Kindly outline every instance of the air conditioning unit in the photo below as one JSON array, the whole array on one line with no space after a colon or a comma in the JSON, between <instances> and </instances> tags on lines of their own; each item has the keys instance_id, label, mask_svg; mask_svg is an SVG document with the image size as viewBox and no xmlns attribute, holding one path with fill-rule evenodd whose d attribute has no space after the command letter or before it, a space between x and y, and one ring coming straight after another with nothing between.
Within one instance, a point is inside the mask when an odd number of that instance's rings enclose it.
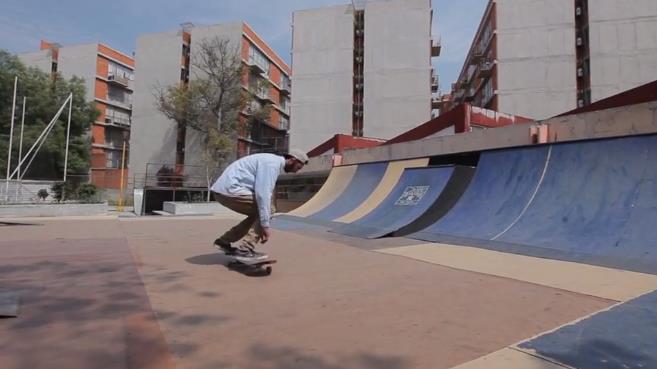
<instances>
[{"instance_id":1,"label":"air conditioning unit","mask_svg":"<svg viewBox=\"0 0 657 369\"><path fill-rule=\"evenodd\" d=\"M577 37L576 40L576 45L578 46L582 46L583 42L583 41L582 37Z\"/></svg>"},{"instance_id":2,"label":"air conditioning unit","mask_svg":"<svg viewBox=\"0 0 657 369\"><path fill-rule=\"evenodd\" d=\"M582 14L582 7L578 6L579 7L576 7L575 11L575 15L577 16L581 16Z\"/></svg>"},{"instance_id":3,"label":"air conditioning unit","mask_svg":"<svg viewBox=\"0 0 657 369\"><path fill-rule=\"evenodd\" d=\"M584 72L583 68L579 67L581 68L577 68L577 75L578 77L582 77L584 76Z\"/></svg>"}]
</instances>

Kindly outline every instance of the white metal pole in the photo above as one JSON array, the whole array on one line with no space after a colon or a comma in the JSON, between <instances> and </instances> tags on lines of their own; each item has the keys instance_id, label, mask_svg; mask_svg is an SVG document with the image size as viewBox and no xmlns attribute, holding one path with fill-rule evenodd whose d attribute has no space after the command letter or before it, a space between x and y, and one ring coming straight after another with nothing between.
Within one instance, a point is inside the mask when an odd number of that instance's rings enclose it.
<instances>
[{"instance_id":1,"label":"white metal pole","mask_svg":"<svg viewBox=\"0 0 657 369\"><path fill-rule=\"evenodd\" d=\"M67 170L68 151L69 143L70 130L71 120L72 105L73 99L73 95L74 94L70 93L69 98L70 99L69 104L68 122L67 126L66 145L65 153L64 174L64 182L66 182Z\"/></svg>"},{"instance_id":2,"label":"white metal pole","mask_svg":"<svg viewBox=\"0 0 657 369\"><path fill-rule=\"evenodd\" d=\"M121 168L120 177L120 191L119 206L117 210L120 212L123 212L124 194L124 177L125 165L126 143L124 139L123 143L122 154Z\"/></svg>"},{"instance_id":3,"label":"white metal pole","mask_svg":"<svg viewBox=\"0 0 657 369\"><path fill-rule=\"evenodd\" d=\"M48 135L53 126L59 118L65 106L68 102L68 98L62 105L56 114L40 135L36 140L30 149L22 160L19 166L21 166L24 161L29 157L32 152L37 145L41 146L40 142L44 136L44 135ZM17 170L16 168L9 177L12 178L16 174ZM37 149L37 153L38 151L40 149ZM27 170L27 167L24 169Z\"/></svg>"},{"instance_id":4,"label":"white metal pole","mask_svg":"<svg viewBox=\"0 0 657 369\"><path fill-rule=\"evenodd\" d=\"M17 90L17 82L18 78L16 75L14 86L13 97L11 121L10 129L9 146L8 152L7 167L6 183L5 190L5 202L9 201L8 200L9 179L11 160L11 156L13 136L14 117L15 113L16 94Z\"/></svg>"},{"instance_id":5,"label":"white metal pole","mask_svg":"<svg viewBox=\"0 0 657 369\"><path fill-rule=\"evenodd\" d=\"M22 158L22 153L23 135L24 129L25 113L26 101L26 97L23 98L23 103L22 116L20 133L19 148L19 164ZM18 178L20 178L21 177L20 164L18 167Z\"/></svg>"},{"instance_id":6,"label":"white metal pole","mask_svg":"<svg viewBox=\"0 0 657 369\"><path fill-rule=\"evenodd\" d=\"M46 136L37 144L39 145L34 153L31 157L30 160L25 167L24 172L23 170L22 176L24 176L27 171L36 157L40 149L50 133L54 125L51 125L47 127L47 132ZM13 178L14 173L16 173L16 169L10 177L11 178ZM23 160L27 159L27 154L26 156Z\"/></svg>"},{"instance_id":7,"label":"white metal pole","mask_svg":"<svg viewBox=\"0 0 657 369\"><path fill-rule=\"evenodd\" d=\"M17 170L18 168L18 173L17 177L19 180L19 185L17 186L16 193L16 202L18 202L19 187L22 191L21 184L21 177L20 164L22 157L22 152L23 134L24 130L25 112L26 102L26 98L24 95L23 100L23 105L21 119L20 139L19 142L19 156L18 160L19 164Z\"/></svg>"}]
</instances>

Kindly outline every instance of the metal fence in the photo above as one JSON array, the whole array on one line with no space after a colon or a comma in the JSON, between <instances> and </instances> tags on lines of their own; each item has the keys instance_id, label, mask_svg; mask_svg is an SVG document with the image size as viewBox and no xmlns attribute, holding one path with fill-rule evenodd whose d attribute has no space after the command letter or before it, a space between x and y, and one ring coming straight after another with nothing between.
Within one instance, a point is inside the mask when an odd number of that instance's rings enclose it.
<instances>
[{"instance_id":1,"label":"metal fence","mask_svg":"<svg viewBox=\"0 0 657 369\"><path fill-rule=\"evenodd\" d=\"M20 181L16 180L9 180L9 183L5 180L0 180L0 203L5 204L23 204L36 203L44 201L43 199L39 197L39 191L43 189L49 192L52 185L55 181L23 180Z\"/></svg>"}]
</instances>

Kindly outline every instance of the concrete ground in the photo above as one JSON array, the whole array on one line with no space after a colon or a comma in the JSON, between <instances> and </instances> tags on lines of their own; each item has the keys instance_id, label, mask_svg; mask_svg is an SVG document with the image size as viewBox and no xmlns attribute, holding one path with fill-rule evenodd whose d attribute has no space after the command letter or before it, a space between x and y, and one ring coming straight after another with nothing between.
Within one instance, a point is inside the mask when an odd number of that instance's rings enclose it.
<instances>
[{"instance_id":1,"label":"concrete ground","mask_svg":"<svg viewBox=\"0 0 657 369\"><path fill-rule=\"evenodd\" d=\"M215 237L237 222L233 219L213 217L131 218L4 219L0 226L0 291L18 291L21 297L19 317L0 320L0 367L4 369L76 368L166 368L202 369L221 368L278 369L289 368L332 369L381 369L450 368L460 365L473 369L487 355L499 356L516 343L608 307L627 298L657 287L657 281L651 276L558 262L479 251L401 240L369 241L365 243L320 231L299 234L275 231L272 240L262 249L278 260L270 277L250 277L226 268L226 260L210 246Z\"/></svg>"}]
</instances>

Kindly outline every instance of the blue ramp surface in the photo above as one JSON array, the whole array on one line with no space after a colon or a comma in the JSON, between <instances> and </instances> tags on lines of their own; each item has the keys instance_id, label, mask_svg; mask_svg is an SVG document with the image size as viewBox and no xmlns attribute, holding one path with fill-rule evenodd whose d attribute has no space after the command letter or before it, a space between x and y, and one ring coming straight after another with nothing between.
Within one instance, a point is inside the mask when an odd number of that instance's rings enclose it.
<instances>
[{"instance_id":1,"label":"blue ramp surface","mask_svg":"<svg viewBox=\"0 0 657 369\"><path fill-rule=\"evenodd\" d=\"M341 195L325 208L309 216L308 218L330 221L338 218L352 211L368 198L368 197L381 180L389 163L373 163L371 164L360 164L357 169L352 179Z\"/></svg>"},{"instance_id":2,"label":"blue ramp surface","mask_svg":"<svg viewBox=\"0 0 657 369\"><path fill-rule=\"evenodd\" d=\"M485 204L485 200L472 194L466 199L473 204L457 204L453 211L459 210L460 221L468 226L459 226L458 222L444 223L452 214L412 237L429 240L458 243L533 256L572 261L657 274L657 229L655 222L657 213L657 136L651 135L549 145L546 160L525 168L521 159L512 157L545 151L544 147L513 150L509 151L513 176L505 175L506 171L496 177L490 161L481 161L473 183L477 191L486 191L478 180L479 174L493 170L490 185L500 192L486 192L488 196L496 196L504 200L494 213L487 205L478 209L474 201L478 198ZM509 178L517 178L523 172L528 174L525 186L508 185ZM480 224L467 219L468 215Z\"/></svg>"},{"instance_id":3,"label":"blue ramp surface","mask_svg":"<svg viewBox=\"0 0 657 369\"><path fill-rule=\"evenodd\" d=\"M515 149L484 152L481 156L474 177L468 188L449 213L437 222L420 232L414 234L409 237L430 241L445 241L460 238L489 239L500 233L517 218L531 197L538 184L547 159L548 147L539 147Z\"/></svg>"},{"instance_id":4,"label":"blue ramp surface","mask_svg":"<svg viewBox=\"0 0 657 369\"><path fill-rule=\"evenodd\" d=\"M655 245L653 226L642 230L635 227L633 237L643 238L644 242L627 243L623 237L640 194L643 182L654 182L654 168L657 163L655 148L657 144L657 135L609 140L583 142L554 145L545 177L534 200L516 224L496 240L503 242L528 245L543 249L555 250L571 255L574 261L597 262L617 267L629 267L647 257L655 257L653 250ZM645 198L644 201L655 203L655 198ZM646 234L653 234L653 239L644 238ZM657 212L649 215L655 221Z\"/></svg>"},{"instance_id":5,"label":"blue ramp surface","mask_svg":"<svg viewBox=\"0 0 657 369\"><path fill-rule=\"evenodd\" d=\"M436 201L445 187L454 171L454 167L434 167L405 169L401 177L389 195L372 212L355 222L334 228L332 232L353 236L368 238L377 238L393 233L419 219Z\"/></svg>"},{"instance_id":6,"label":"blue ramp surface","mask_svg":"<svg viewBox=\"0 0 657 369\"><path fill-rule=\"evenodd\" d=\"M571 325L565 326L555 331L519 345L523 349L530 350L542 356L562 364L581 369L653 368L657 368L657 292L651 293L617 306Z\"/></svg>"},{"instance_id":7,"label":"blue ramp surface","mask_svg":"<svg viewBox=\"0 0 657 369\"><path fill-rule=\"evenodd\" d=\"M328 205L320 210L314 213L304 217L293 215L283 214L279 215L272 219L272 226L278 229L291 231L296 230L321 229L341 225L332 221L352 211L368 198L368 197L381 180L385 173L388 166L387 161L382 163L362 164L358 165L356 171L351 179L340 195Z\"/></svg>"}]
</instances>

